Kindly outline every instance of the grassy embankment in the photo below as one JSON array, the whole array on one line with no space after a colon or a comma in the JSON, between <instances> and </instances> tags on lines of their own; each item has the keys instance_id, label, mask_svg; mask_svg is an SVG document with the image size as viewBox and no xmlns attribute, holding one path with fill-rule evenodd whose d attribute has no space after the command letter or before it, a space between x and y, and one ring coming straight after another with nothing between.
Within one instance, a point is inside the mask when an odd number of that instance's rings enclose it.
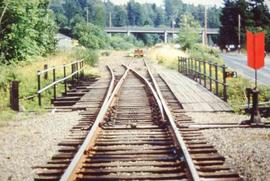
<instances>
[{"instance_id":1,"label":"grassy embankment","mask_svg":"<svg viewBox=\"0 0 270 181\"><path fill-rule=\"evenodd\" d=\"M215 63L222 65L224 64L223 60L218 56L218 50L213 49L200 45L196 45L193 49L186 52L173 48L173 46L166 45L164 46L154 47L149 50L149 58L156 61L156 63L161 64L169 68L177 69L177 61L178 61L177 57L191 57L204 60L210 60ZM229 97L228 101L235 111L239 112L242 105L246 104L247 98L245 92L245 88L254 88L254 83L246 79L239 75L237 78L226 79L228 80L228 97ZM270 86L259 85L260 95L260 101L270 101ZM220 71L218 75L221 81L222 75ZM210 70L207 66L205 70ZM221 91L221 87L218 89Z\"/></svg>"},{"instance_id":2,"label":"grassy embankment","mask_svg":"<svg viewBox=\"0 0 270 181\"><path fill-rule=\"evenodd\" d=\"M36 76L37 70L43 70L44 64L48 64L49 67L57 66L70 63L79 59L84 58L86 61L86 65L85 74L97 74L97 72L91 65L95 64L97 57L96 53L84 50L75 50L62 52L58 52L45 58L42 57L32 58L26 61L17 63L13 63L9 65L0 65L0 123L10 120L14 119L16 115L9 107L9 87L10 81L15 80L20 81L19 88L20 97L27 97L36 93L37 89L37 78ZM50 106L50 100L53 95L52 89L44 92L42 96L42 107L38 106L37 96L29 100L24 99L20 99L20 106L25 112L23 116L27 115L27 112L32 111L38 112L43 112L45 108ZM59 84L57 87L57 93L58 97L64 89L63 84ZM48 81L42 81L43 87L51 82L52 82L52 73L50 73ZM63 71L59 70L56 75L58 77L63 77ZM67 74L70 73L70 68L67 69Z\"/></svg>"}]
</instances>

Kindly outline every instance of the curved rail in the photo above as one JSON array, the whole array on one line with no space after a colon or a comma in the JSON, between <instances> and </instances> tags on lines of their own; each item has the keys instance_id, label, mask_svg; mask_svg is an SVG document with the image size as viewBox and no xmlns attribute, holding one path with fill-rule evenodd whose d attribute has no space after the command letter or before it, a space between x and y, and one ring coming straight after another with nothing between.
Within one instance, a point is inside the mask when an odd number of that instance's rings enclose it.
<instances>
[{"instance_id":1,"label":"curved rail","mask_svg":"<svg viewBox=\"0 0 270 181\"><path fill-rule=\"evenodd\" d=\"M99 125L106 115L106 113L109 107L113 100L114 96L118 91L121 87L124 81L127 76L129 69L127 69L117 84L113 90L113 88L114 82L111 82L110 85L109 91L108 91L97 117L91 129L87 135L83 143L66 170L65 171L63 175L61 177L60 181L72 180L75 177L76 171L77 166L80 165L85 155L85 151L89 149L92 145L95 138L95 137L100 130L100 129ZM109 68L110 71L113 76L113 71Z\"/></svg>"},{"instance_id":2,"label":"curved rail","mask_svg":"<svg viewBox=\"0 0 270 181\"><path fill-rule=\"evenodd\" d=\"M86 137L86 138L70 164L61 177L61 181L71 180L75 179L77 170L86 156L85 152L94 145L94 141L101 129L99 125L106 116L106 114L111 104L113 103L115 95L118 93L123 83L127 76L129 71L132 71L138 78L142 80L153 95L157 103L161 113L162 117L161 121L164 122L166 117L168 120L174 136L176 138L177 144L183 152L188 168L193 180L198 181L200 180L199 176L190 156L186 146L180 134L177 130L177 127L172 116L160 91L147 64L146 65L150 76L153 81L154 88L151 84L146 78L141 75L136 71L128 67L123 65L126 69L126 70L122 77L117 84L112 92L108 91L106 98L105 98L101 108L94 124L89 132ZM113 84L112 82L110 85L110 91ZM110 71L112 73L111 68Z\"/></svg>"},{"instance_id":3,"label":"curved rail","mask_svg":"<svg viewBox=\"0 0 270 181\"><path fill-rule=\"evenodd\" d=\"M182 137L178 131L175 121L167 105L165 100L162 95L157 83L154 78L152 73L148 65L144 59L144 62L146 66L151 79L153 83L155 89L161 102L164 109L164 113L165 113L168 120L173 130L173 132L180 147L182 151L192 177L194 181L199 181L200 179L199 175L190 155L188 150L186 146Z\"/></svg>"}]
</instances>

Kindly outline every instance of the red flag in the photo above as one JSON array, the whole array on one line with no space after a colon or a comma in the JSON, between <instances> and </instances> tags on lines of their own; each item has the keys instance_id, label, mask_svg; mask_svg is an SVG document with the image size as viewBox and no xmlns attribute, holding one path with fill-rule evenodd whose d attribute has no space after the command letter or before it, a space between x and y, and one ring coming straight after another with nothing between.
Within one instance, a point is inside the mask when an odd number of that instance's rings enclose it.
<instances>
[{"instance_id":1,"label":"red flag","mask_svg":"<svg viewBox=\"0 0 270 181\"><path fill-rule=\"evenodd\" d=\"M262 68L264 65L264 46L265 48L264 41L264 32L262 32L254 34L250 32L247 32L247 48L248 66L256 70Z\"/></svg>"}]
</instances>

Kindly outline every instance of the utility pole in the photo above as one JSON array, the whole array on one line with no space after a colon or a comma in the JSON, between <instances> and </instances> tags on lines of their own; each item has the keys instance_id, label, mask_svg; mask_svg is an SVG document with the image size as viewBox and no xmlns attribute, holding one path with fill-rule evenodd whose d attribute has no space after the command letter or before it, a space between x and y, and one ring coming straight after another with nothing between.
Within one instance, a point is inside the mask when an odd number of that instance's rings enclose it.
<instances>
[{"instance_id":1,"label":"utility pole","mask_svg":"<svg viewBox=\"0 0 270 181\"><path fill-rule=\"evenodd\" d=\"M241 16L239 13L238 18L238 53L240 53L241 45Z\"/></svg>"},{"instance_id":2,"label":"utility pole","mask_svg":"<svg viewBox=\"0 0 270 181\"><path fill-rule=\"evenodd\" d=\"M109 26L111 29L112 25L112 15L110 11L109 18Z\"/></svg>"},{"instance_id":3,"label":"utility pole","mask_svg":"<svg viewBox=\"0 0 270 181\"><path fill-rule=\"evenodd\" d=\"M207 6L205 6L205 11L204 16L205 14L204 19L204 44L207 45L208 44L207 31L207 27L208 17L207 10Z\"/></svg>"},{"instance_id":4,"label":"utility pole","mask_svg":"<svg viewBox=\"0 0 270 181\"><path fill-rule=\"evenodd\" d=\"M86 12L87 16L86 14L87 18L86 16L87 22L87 26L89 23L89 9L90 8L86 7Z\"/></svg>"},{"instance_id":5,"label":"utility pole","mask_svg":"<svg viewBox=\"0 0 270 181\"><path fill-rule=\"evenodd\" d=\"M172 22L172 26L173 30L172 37L174 43L174 39L175 25L176 23L173 17Z\"/></svg>"}]
</instances>

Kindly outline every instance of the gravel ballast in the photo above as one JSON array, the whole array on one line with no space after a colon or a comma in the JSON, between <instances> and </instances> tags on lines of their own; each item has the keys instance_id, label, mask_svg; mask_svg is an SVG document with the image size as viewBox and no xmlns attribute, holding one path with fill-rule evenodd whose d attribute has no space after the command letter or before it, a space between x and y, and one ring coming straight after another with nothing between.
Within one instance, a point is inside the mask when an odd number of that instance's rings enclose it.
<instances>
[{"instance_id":1,"label":"gravel ballast","mask_svg":"<svg viewBox=\"0 0 270 181\"><path fill-rule=\"evenodd\" d=\"M0 127L0 143L1 147L0 152L0 180L33 180L34 173L35 171L34 167L38 166L43 165L50 159L57 150L57 144L62 141L72 127L72 126L76 125L81 117L78 112L72 112L68 113L47 113L43 115L34 115L30 118L26 120L9 122L8 126Z\"/></svg>"},{"instance_id":2,"label":"gravel ballast","mask_svg":"<svg viewBox=\"0 0 270 181\"><path fill-rule=\"evenodd\" d=\"M226 159L226 163L231 167L235 169L248 180L265 181L270 180L270 153L269 155L270 147L270 129L256 128L242 129L244 128L236 128L234 129L220 129L204 130L203 132L209 142L213 144L217 149Z\"/></svg>"},{"instance_id":3,"label":"gravel ballast","mask_svg":"<svg viewBox=\"0 0 270 181\"><path fill-rule=\"evenodd\" d=\"M226 158L226 164L231 168L235 170L241 174L246 180L257 181L266 181L270 180L270 153L269 155L270 147L270 129L264 128L232 128L228 129L207 129L202 131L209 143L215 146L219 153ZM248 120L249 116L244 115L240 115L232 113L188 113L188 115L192 117L195 123L240 123L241 121Z\"/></svg>"}]
</instances>

